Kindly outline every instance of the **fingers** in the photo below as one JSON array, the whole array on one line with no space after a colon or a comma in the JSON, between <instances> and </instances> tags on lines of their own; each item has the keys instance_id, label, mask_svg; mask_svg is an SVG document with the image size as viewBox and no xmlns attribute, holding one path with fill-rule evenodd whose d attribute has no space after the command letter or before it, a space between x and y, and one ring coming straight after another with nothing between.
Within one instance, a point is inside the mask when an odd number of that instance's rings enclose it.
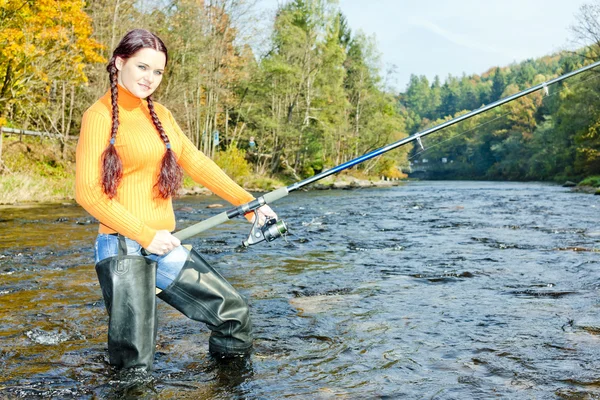
<instances>
[{"instance_id":1,"label":"fingers","mask_svg":"<svg viewBox=\"0 0 600 400\"><path fill-rule=\"evenodd\" d=\"M264 205L258 209L258 212L263 214L265 216L272 218L277 218L277 214L273 211L271 207L267 205Z\"/></svg>"},{"instance_id":2,"label":"fingers","mask_svg":"<svg viewBox=\"0 0 600 400\"><path fill-rule=\"evenodd\" d=\"M164 255L168 253L181 244L180 240L172 235L169 231L165 230L159 230L156 234L150 245L146 249L151 253L159 255Z\"/></svg>"},{"instance_id":3,"label":"fingers","mask_svg":"<svg viewBox=\"0 0 600 400\"><path fill-rule=\"evenodd\" d=\"M168 253L181 244L179 239L175 238L170 233L169 236L164 245L162 246L160 255L164 255Z\"/></svg>"},{"instance_id":4,"label":"fingers","mask_svg":"<svg viewBox=\"0 0 600 400\"><path fill-rule=\"evenodd\" d=\"M260 216L263 215L261 216L272 218L277 218L277 215L268 205L264 205L257 210Z\"/></svg>"},{"instance_id":5,"label":"fingers","mask_svg":"<svg viewBox=\"0 0 600 400\"><path fill-rule=\"evenodd\" d=\"M149 253L154 254L161 256L166 254L170 251L167 246L153 245L149 245L146 249Z\"/></svg>"},{"instance_id":6,"label":"fingers","mask_svg":"<svg viewBox=\"0 0 600 400\"><path fill-rule=\"evenodd\" d=\"M259 225L263 226L267 218L273 218L277 219L277 214L272 210L270 206L266 205L264 205L262 206L256 210L256 213L254 213L250 222L254 223L256 219L257 214L258 215L259 221Z\"/></svg>"}]
</instances>

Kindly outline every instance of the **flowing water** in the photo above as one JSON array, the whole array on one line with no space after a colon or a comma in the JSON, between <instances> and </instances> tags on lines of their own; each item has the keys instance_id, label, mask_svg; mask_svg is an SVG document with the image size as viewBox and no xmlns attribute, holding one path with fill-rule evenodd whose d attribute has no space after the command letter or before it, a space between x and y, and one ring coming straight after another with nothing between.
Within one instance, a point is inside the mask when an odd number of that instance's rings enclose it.
<instances>
[{"instance_id":1,"label":"flowing water","mask_svg":"<svg viewBox=\"0 0 600 400\"><path fill-rule=\"evenodd\" d=\"M415 182L393 188L297 192L273 205L290 227L288 239L256 245L245 251L239 246L251 227L242 220L232 221L189 241L249 299L255 328L255 350L249 359L223 365L207 355L208 328L186 318L159 301L159 334L153 379L137 385L124 385L108 367L106 349L107 317L93 266L92 247L97 225L80 207L71 204L0 208L0 399L45 397L88 399L113 398L174 399L350 399L359 398L460 399L512 398L517 399L575 399L600 398L600 217L600 196L574 193L557 186L534 183L448 182ZM213 197L188 197L175 202L179 229L222 211L206 207L220 201Z\"/></svg>"}]
</instances>

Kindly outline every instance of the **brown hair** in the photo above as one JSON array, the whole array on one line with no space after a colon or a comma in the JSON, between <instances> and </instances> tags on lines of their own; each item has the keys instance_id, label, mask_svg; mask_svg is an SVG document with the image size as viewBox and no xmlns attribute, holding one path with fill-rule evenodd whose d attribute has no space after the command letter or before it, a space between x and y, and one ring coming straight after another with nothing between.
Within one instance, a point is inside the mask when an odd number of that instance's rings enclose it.
<instances>
[{"instance_id":1,"label":"brown hair","mask_svg":"<svg viewBox=\"0 0 600 400\"><path fill-rule=\"evenodd\" d=\"M167 48L159 37L146 30L140 29L135 29L126 34L115 49L106 69L109 74L111 90L112 120L111 137L108 145L102 155L102 163L103 167L101 182L104 193L110 198L115 197L123 175L122 162L114 145L119 124L118 111L118 98L116 58L128 59L141 49L146 48L151 48L164 53L167 61L168 59ZM153 100L149 95L146 99L149 111L154 125L166 147L166 151L162 159L160 171L157 182L154 187L159 197L166 199L177 194L183 180L183 172L177 161L175 154L172 150L170 142L155 111Z\"/></svg>"}]
</instances>

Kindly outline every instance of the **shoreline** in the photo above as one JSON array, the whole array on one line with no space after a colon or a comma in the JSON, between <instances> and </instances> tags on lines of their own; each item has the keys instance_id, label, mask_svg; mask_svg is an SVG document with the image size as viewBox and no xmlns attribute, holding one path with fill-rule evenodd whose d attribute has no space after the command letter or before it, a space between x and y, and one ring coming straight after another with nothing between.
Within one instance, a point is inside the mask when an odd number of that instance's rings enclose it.
<instances>
[{"instance_id":1,"label":"shoreline","mask_svg":"<svg viewBox=\"0 0 600 400\"><path fill-rule=\"evenodd\" d=\"M360 179L349 176L344 176L339 179L328 179L321 183L315 183L309 186L306 190L346 190L368 188L378 188L398 186L406 183L410 180L404 179L390 180ZM59 197L41 200L25 200L10 202L0 203L0 208L34 207L46 204L49 205L60 205L67 206L76 204L74 191L72 196ZM210 190L197 184L196 186L180 189L177 198L189 196L206 196L215 195ZM253 187L244 187L245 190L255 193L266 193L284 186L284 185L272 189L268 189Z\"/></svg>"},{"instance_id":2,"label":"shoreline","mask_svg":"<svg viewBox=\"0 0 600 400\"><path fill-rule=\"evenodd\" d=\"M360 179L348 176L344 176L342 179L331 180L327 180L321 183L315 183L309 186L306 190L328 190L332 189L339 190L346 190L364 188L377 188L398 186L404 184L410 180L404 179L388 180ZM200 186L195 186L191 188L183 188L180 190L179 197L191 195L212 195L213 193L209 190ZM265 193L272 191L261 188L244 187L244 189L250 192ZM277 187L271 190L279 189L281 187Z\"/></svg>"},{"instance_id":3,"label":"shoreline","mask_svg":"<svg viewBox=\"0 0 600 400\"><path fill-rule=\"evenodd\" d=\"M349 176L344 176L339 179L327 179L320 183L314 183L303 190L347 190L369 188L380 188L401 186L415 180L409 179L400 179L392 180L382 179L378 180L374 179L361 179ZM37 200L28 200L5 203L0 203L0 209L7 208L35 207L46 204L68 206L77 204L74 196L36 201ZM190 188L182 188L176 198L180 198L190 196L207 196L214 195L211 191L198 185ZM573 193L581 193L595 195L600 195L600 188L592 186L583 185L579 186L569 186L561 185L566 189ZM244 187L245 190L254 193L267 193L280 187L271 189Z\"/></svg>"}]
</instances>

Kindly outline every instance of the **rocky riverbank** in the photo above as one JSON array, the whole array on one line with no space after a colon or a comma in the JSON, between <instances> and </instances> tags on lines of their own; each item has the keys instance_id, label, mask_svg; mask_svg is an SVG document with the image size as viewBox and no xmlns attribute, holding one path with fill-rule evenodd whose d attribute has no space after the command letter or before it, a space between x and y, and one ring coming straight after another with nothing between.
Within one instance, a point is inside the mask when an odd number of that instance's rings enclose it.
<instances>
[{"instance_id":1,"label":"rocky riverbank","mask_svg":"<svg viewBox=\"0 0 600 400\"><path fill-rule=\"evenodd\" d=\"M600 188L598 187L593 186L584 184L578 184L569 180L562 185L564 187L570 188L571 191L581 193L585 193L597 195L600 195Z\"/></svg>"},{"instance_id":2,"label":"rocky riverbank","mask_svg":"<svg viewBox=\"0 0 600 400\"><path fill-rule=\"evenodd\" d=\"M345 175L333 178L329 177L306 187L309 190L329 190L333 189L344 190L380 187L390 187L400 185L407 181L398 179L397 180L377 179L361 179ZM211 195L212 191L200 186L196 186L189 188L182 188L179 193L180 196L197 195ZM251 192L266 192L265 188L258 188L246 187L247 190Z\"/></svg>"}]
</instances>

